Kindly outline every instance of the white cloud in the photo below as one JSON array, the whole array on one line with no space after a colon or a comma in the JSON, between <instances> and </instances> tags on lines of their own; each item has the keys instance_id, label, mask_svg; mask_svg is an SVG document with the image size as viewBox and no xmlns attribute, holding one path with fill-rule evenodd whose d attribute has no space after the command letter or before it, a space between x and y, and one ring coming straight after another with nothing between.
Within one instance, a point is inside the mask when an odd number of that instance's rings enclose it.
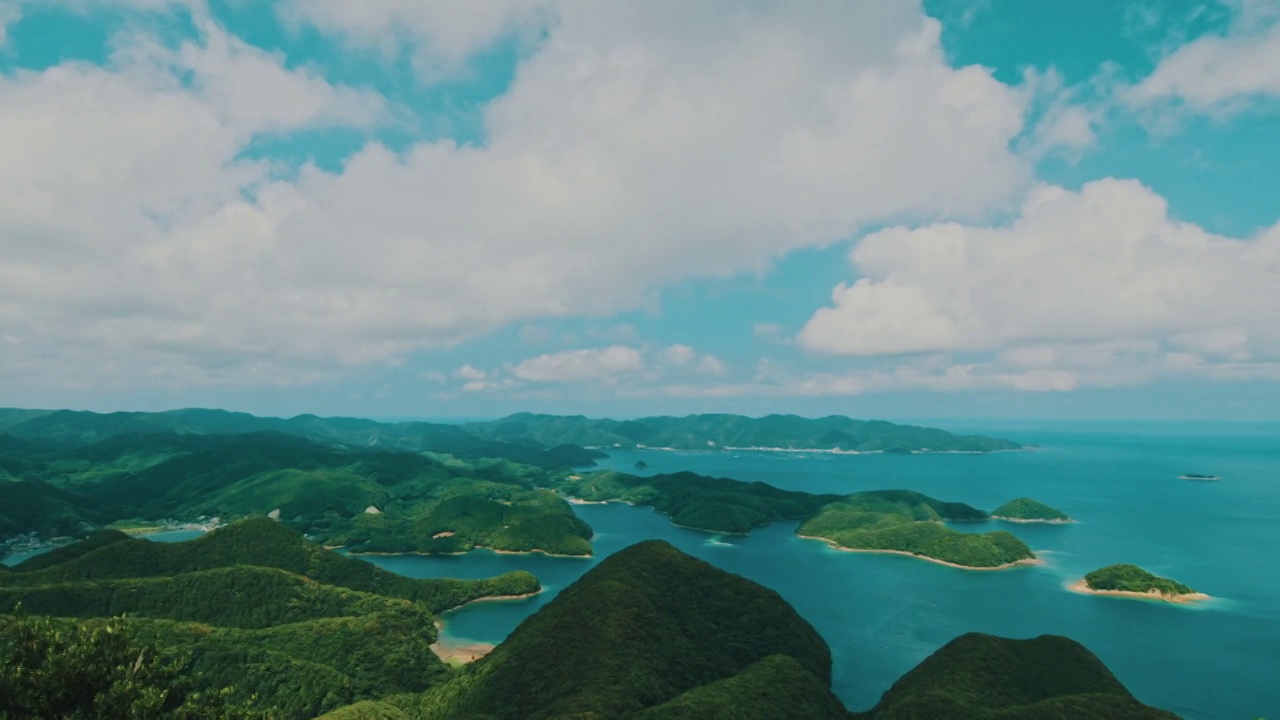
<instances>
[{"instance_id":1,"label":"white cloud","mask_svg":"<svg viewBox=\"0 0 1280 720\"><path fill-rule=\"evenodd\" d=\"M892 228L867 236L849 256L861 280L835 288L832 306L817 311L797 337L808 350L841 355L862 356L962 351L1005 351L994 367L1106 373L1124 365L1130 375L1143 374L1140 365L1165 362L1166 354L1188 351L1200 358L1203 375L1253 362L1262 367L1280 358L1280 325L1275 324L1273 308L1280 306L1280 224L1247 241L1214 235L1197 226L1170 219L1164 200L1138 182L1109 179L1086 184L1079 193L1046 186L1029 196L1020 214L1006 228L939 224L916 229Z\"/></svg>"},{"instance_id":2,"label":"white cloud","mask_svg":"<svg viewBox=\"0 0 1280 720\"><path fill-rule=\"evenodd\" d=\"M454 378L470 381L480 381L488 378L488 373L475 367L470 364L465 364L457 368L453 373Z\"/></svg>"},{"instance_id":3,"label":"white cloud","mask_svg":"<svg viewBox=\"0 0 1280 720\"><path fill-rule=\"evenodd\" d=\"M638 372L644 369L646 363L638 350L627 346L615 345L610 347L571 350L537 356L519 363L511 371L516 378L526 381L568 383L615 378L619 376Z\"/></svg>"},{"instance_id":4,"label":"white cloud","mask_svg":"<svg viewBox=\"0 0 1280 720\"><path fill-rule=\"evenodd\" d=\"M723 375L726 370L724 363L713 355L700 353L690 346L682 344L676 344L664 348L660 355L662 362L673 368L691 369L701 373L713 375Z\"/></svg>"},{"instance_id":5,"label":"white cloud","mask_svg":"<svg viewBox=\"0 0 1280 720\"><path fill-rule=\"evenodd\" d=\"M9 0L0 0L0 49L2 49L7 45L9 27L17 23L22 18L22 10L20 5L16 2L12 2Z\"/></svg>"},{"instance_id":6,"label":"white cloud","mask_svg":"<svg viewBox=\"0 0 1280 720\"><path fill-rule=\"evenodd\" d=\"M272 167L241 155L255 135L330 124L369 126L387 112L375 95L329 82L202 24L203 41L174 50L134 37L104 69L74 63L0 79L0 301L0 322L18 342L7 347L0 376L38 383L145 381L177 377L187 382L300 381L356 364L400 362L415 350L453 344L510 323L566 315L604 316L645 302L663 285L690 277L723 276L763 268L788 251L849 236L868 224L911 218L979 219L1003 205L1027 180L1027 167L1007 146L1021 132L1025 98L980 68L946 65L937 25L908 4L867 1L808 5L715 3L664 6L565 2L547 10L546 38L520 66L509 90L484 110L486 145L461 147L447 141L421 143L396 152L370 144L334 173L305 166L295 179L272 179ZM450 54L465 55L511 22L500 8L488 19L441 20L439 33L458 39ZM362 4L335 21L348 33L377 33L385 21L362 19ZM454 20L478 25L453 31Z\"/></svg>"},{"instance_id":7,"label":"white cloud","mask_svg":"<svg viewBox=\"0 0 1280 720\"><path fill-rule=\"evenodd\" d=\"M685 366L696 360L697 356L697 352L690 346L681 344L676 344L668 347L663 350L662 355L663 360L671 365L678 366Z\"/></svg>"},{"instance_id":8,"label":"white cloud","mask_svg":"<svg viewBox=\"0 0 1280 720\"><path fill-rule=\"evenodd\" d=\"M278 9L281 16L292 25L307 24L327 33L341 36L351 45L396 54L406 45L413 47L413 64L424 80L440 80L454 76L464 69L466 60L506 36L517 35L529 40L542 27L548 3L540 0L468 0L464 3L411 0L284 0Z\"/></svg>"},{"instance_id":9,"label":"white cloud","mask_svg":"<svg viewBox=\"0 0 1280 720\"><path fill-rule=\"evenodd\" d=\"M1261 2L1254 11L1245 13L1228 34L1202 37L1180 47L1164 58L1150 75L1124 93L1123 99L1132 105L1161 105L1176 101L1187 109L1203 112L1230 112L1244 106L1244 101L1257 96L1280 96L1280 22L1276 22L1277 17L1262 12ZM1268 3L1273 8L1280 8L1280 4Z\"/></svg>"}]
</instances>

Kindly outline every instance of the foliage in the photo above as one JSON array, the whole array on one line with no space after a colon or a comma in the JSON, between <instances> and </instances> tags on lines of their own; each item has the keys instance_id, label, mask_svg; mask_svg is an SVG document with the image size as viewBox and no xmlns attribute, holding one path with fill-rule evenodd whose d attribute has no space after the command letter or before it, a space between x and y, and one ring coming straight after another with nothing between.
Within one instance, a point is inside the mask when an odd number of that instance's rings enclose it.
<instances>
[{"instance_id":1,"label":"foliage","mask_svg":"<svg viewBox=\"0 0 1280 720\"><path fill-rule=\"evenodd\" d=\"M918 521L897 515L850 510L841 503L827 508L801 525L797 532L801 535L826 539L841 547L864 550L884 550L904 552L967 567L982 568L996 567L1035 557L1027 545L1011 533L1000 531L980 534L959 532L934 521Z\"/></svg>"},{"instance_id":2,"label":"foliage","mask_svg":"<svg viewBox=\"0 0 1280 720\"><path fill-rule=\"evenodd\" d=\"M120 617L92 625L63 623L44 618L19 617L0 617L0 718L38 717L78 719L99 718L171 718L185 720L268 717L227 701L231 689L200 692L192 690L184 659L164 657L156 646L138 641L129 622Z\"/></svg>"},{"instance_id":3,"label":"foliage","mask_svg":"<svg viewBox=\"0 0 1280 720\"><path fill-rule=\"evenodd\" d=\"M1023 497L1008 502L995 509L992 513L992 517L1024 520L1057 521L1066 521L1070 519L1067 515L1061 511L1032 499Z\"/></svg>"},{"instance_id":4,"label":"foliage","mask_svg":"<svg viewBox=\"0 0 1280 720\"><path fill-rule=\"evenodd\" d=\"M892 720L910 718L1033 718L1056 717L1111 719L1171 719L1177 716L1138 703L1098 658L1077 642L1059 636L1045 635L1029 640L1013 640L971 632L952 640L897 681L872 710L857 716L871 720Z\"/></svg>"},{"instance_id":5,"label":"foliage","mask_svg":"<svg viewBox=\"0 0 1280 720\"><path fill-rule=\"evenodd\" d=\"M76 544L63 549L70 559L60 564L28 571L0 575L0 598L9 589L21 586L66 584L81 581L132 580L176 576L193 572L249 566L279 569L328 586L420 602L432 612L440 612L482 597L530 594L540 589L538 582L529 572L517 571L493 578L477 580L443 579L411 579L325 549L302 538L296 531L266 518L250 518L186 543L160 543L130 538L78 553ZM77 545L95 543L91 539ZM271 582L281 582L277 575Z\"/></svg>"},{"instance_id":6,"label":"foliage","mask_svg":"<svg viewBox=\"0 0 1280 720\"><path fill-rule=\"evenodd\" d=\"M842 704L820 680L791 657L784 655L773 655L757 662L734 676L692 689L665 703L642 712L637 717L641 720L771 720L778 718L801 720L845 719L848 715Z\"/></svg>"},{"instance_id":7,"label":"foliage","mask_svg":"<svg viewBox=\"0 0 1280 720\"><path fill-rule=\"evenodd\" d=\"M1012 441L979 436L958 436L938 429L894 424L882 421L854 420L840 415L813 419L790 415L771 415L760 418L723 414L709 414L680 417L652 417L626 421L521 413L494 421L468 424L463 427L475 435L499 441L553 445L564 443L596 447L655 447L691 450L704 450L730 447L748 448L835 449L849 451L988 451L1018 449L1024 446Z\"/></svg>"},{"instance_id":8,"label":"foliage","mask_svg":"<svg viewBox=\"0 0 1280 720\"><path fill-rule=\"evenodd\" d=\"M1156 576L1132 564L1118 564L1092 571L1085 576L1085 581L1088 587L1095 590L1121 591L1142 593L1155 592L1170 596L1194 594L1195 590L1177 581Z\"/></svg>"},{"instance_id":9,"label":"foliage","mask_svg":"<svg viewBox=\"0 0 1280 720\"><path fill-rule=\"evenodd\" d=\"M828 685L831 671L830 653L819 634L774 592L688 556L660 540L636 544L604 560L522 624L494 652L448 684L425 695L409 714L432 718L489 716L494 718L625 717L666 702L691 689L735 675L770 655L789 655L808 677L806 687Z\"/></svg>"}]
</instances>

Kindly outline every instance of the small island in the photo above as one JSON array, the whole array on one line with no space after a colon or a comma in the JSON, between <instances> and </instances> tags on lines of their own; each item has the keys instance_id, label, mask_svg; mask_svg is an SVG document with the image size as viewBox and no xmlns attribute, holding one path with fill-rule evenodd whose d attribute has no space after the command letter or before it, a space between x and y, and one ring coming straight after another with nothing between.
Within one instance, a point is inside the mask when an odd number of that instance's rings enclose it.
<instances>
[{"instance_id":1,"label":"small island","mask_svg":"<svg viewBox=\"0 0 1280 720\"><path fill-rule=\"evenodd\" d=\"M1029 498L1023 497L1008 502L995 509L991 514L992 518L1010 522L1027 523L1045 523L1062 524L1075 522L1063 512L1045 504Z\"/></svg>"},{"instance_id":2,"label":"small island","mask_svg":"<svg viewBox=\"0 0 1280 720\"><path fill-rule=\"evenodd\" d=\"M643 460L638 460L634 465L634 469L641 470L647 469L650 467L648 463Z\"/></svg>"},{"instance_id":3,"label":"small island","mask_svg":"<svg viewBox=\"0 0 1280 720\"><path fill-rule=\"evenodd\" d=\"M1185 473L1178 478L1184 480L1209 481L1217 481L1221 480L1221 476L1196 473Z\"/></svg>"},{"instance_id":4,"label":"small island","mask_svg":"<svg viewBox=\"0 0 1280 720\"><path fill-rule=\"evenodd\" d=\"M1068 587L1075 592L1153 600L1160 600L1176 603L1186 603L1210 599L1208 595L1196 591L1188 586L1174 580L1156 576L1137 566L1130 564L1118 564L1099 569L1089 573L1081 580Z\"/></svg>"}]
</instances>

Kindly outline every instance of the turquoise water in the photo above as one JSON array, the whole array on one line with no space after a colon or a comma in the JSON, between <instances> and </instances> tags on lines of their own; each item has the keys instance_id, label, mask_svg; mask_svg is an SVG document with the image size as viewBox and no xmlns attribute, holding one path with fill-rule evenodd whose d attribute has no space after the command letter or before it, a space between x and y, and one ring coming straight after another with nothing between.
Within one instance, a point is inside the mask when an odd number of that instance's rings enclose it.
<instances>
[{"instance_id":1,"label":"turquoise water","mask_svg":"<svg viewBox=\"0 0 1280 720\"><path fill-rule=\"evenodd\" d=\"M1169 425L1125 426L1022 425L949 428L999 434L1044 446L1036 451L982 455L831 455L827 454L616 452L606 465L630 471L639 458L650 464L649 473L687 470L817 492L852 492L866 489L907 488L989 509L1016 496L1030 496L1068 512L1078 524L1050 526L995 523L960 527L965 530L1007 529L1025 539L1048 564L997 572L963 571L905 557L839 552L794 536L795 523L776 524L744 537L721 537L677 528L653 511L616 504L575 507L597 532L595 559L573 559L474 552L464 556L370 558L383 567L414 577L483 577L514 569L530 569L548 589L530 600L478 604L447 614L446 633L451 637L499 643L522 620L605 556L642 539L663 538L685 551L777 590L825 636L834 654L834 689L851 709L867 709L901 675L953 637L970 630L1023 638L1049 632L1070 636L1092 649L1140 699L1191 718L1280 718L1280 426ZM1078 595L1064 588L1090 569L1126 561L1184 582L1216 598L1201 607ZM1222 482L1206 483L1177 480L1184 471L1222 475Z\"/></svg>"}]
</instances>

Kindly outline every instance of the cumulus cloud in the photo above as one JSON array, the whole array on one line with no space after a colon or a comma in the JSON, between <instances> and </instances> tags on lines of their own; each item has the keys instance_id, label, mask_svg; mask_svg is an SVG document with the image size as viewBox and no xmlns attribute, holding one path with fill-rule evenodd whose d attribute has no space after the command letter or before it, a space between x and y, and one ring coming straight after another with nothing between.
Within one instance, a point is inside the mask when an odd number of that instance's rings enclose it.
<instances>
[{"instance_id":1,"label":"cumulus cloud","mask_svg":"<svg viewBox=\"0 0 1280 720\"><path fill-rule=\"evenodd\" d=\"M1030 195L1018 216L1004 228L941 223L916 229L892 228L868 235L850 254L851 266L862 278L834 289L831 306L817 311L798 335L799 344L813 352L860 356L998 350L1002 355L987 370L1041 373L1060 368L1083 377L1088 384L1103 384L1106 374L1120 371L1127 377L1149 377L1161 368L1221 377L1248 376L1245 366L1254 362L1264 375L1280 355L1280 327L1275 323L1273 309L1280 305L1280 224L1247 239L1223 237L1171 218L1163 199L1138 182L1107 179L1085 185L1078 193L1046 185Z\"/></svg>"},{"instance_id":2,"label":"cumulus cloud","mask_svg":"<svg viewBox=\"0 0 1280 720\"><path fill-rule=\"evenodd\" d=\"M475 381L484 380L488 375L488 373L475 367L470 364L465 364L457 368L452 374L456 378L468 381Z\"/></svg>"},{"instance_id":3,"label":"cumulus cloud","mask_svg":"<svg viewBox=\"0 0 1280 720\"><path fill-rule=\"evenodd\" d=\"M1280 3L1246 2L1238 20L1227 34L1205 36L1179 47L1161 60L1153 72L1123 95L1123 99L1134 105L1165 105L1175 102L1187 109L1199 112L1228 112L1245 106L1243 101L1260 96L1280 97Z\"/></svg>"},{"instance_id":4,"label":"cumulus cloud","mask_svg":"<svg viewBox=\"0 0 1280 720\"><path fill-rule=\"evenodd\" d=\"M662 285L690 277L723 276L766 267L783 253L849 236L868 224L911 218L981 219L1002 206L1027 181L1027 168L1008 145L1022 130L1025 98L978 67L948 67L939 40L939 26L908 3L866 2L804 4L715 2L669 6L563 2L538 11L545 37L520 66L508 92L484 109L485 146L423 141L396 152L373 142L330 173L308 165L287 179L242 154L256 136L326 125L369 127L386 115L385 103L367 91L335 85L202 22L199 40L174 48L140 37L127 38L105 69L74 63L0 79L0 233L0 318L9 337L0 373L34 382L137 382L166 377L191 382L301 382L356 364L402 362L413 350L450 345L510 323L566 315L602 316L643 303ZM513 4L494 3L482 18L440 20L439 30L407 27L404 32L461 39L448 53L464 55L510 24ZM333 23L308 16L318 27L347 36L380 32L387 4L329 3ZM453 21L478 23L470 29L448 30Z\"/></svg>"},{"instance_id":5,"label":"cumulus cloud","mask_svg":"<svg viewBox=\"0 0 1280 720\"><path fill-rule=\"evenodd\" d=\"M568 383L615 378L619 376L638 372L644 369L646 363L638 350L627 346L616 345L602 348L571 350L541 355L521 362L510 371L518 379L537 382L553 382Z\"/></svg>"}]
</instances>

